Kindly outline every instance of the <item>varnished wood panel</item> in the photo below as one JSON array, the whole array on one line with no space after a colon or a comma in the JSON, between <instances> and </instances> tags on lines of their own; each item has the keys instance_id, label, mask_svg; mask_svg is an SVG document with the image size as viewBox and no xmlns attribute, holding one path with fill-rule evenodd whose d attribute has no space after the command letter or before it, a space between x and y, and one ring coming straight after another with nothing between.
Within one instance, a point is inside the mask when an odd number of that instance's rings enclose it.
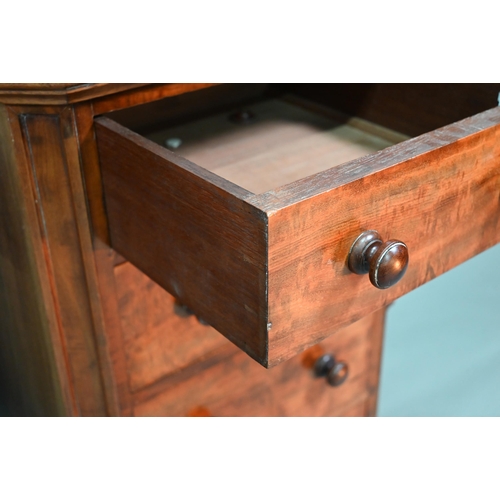
<instances>
[{"instance_id":1,"label":"varnished wood panel","mask_svg":"<svg viewBox=\"0 0 500 500\"><path fill-rule=\"evenodd\" d=\"M116 250L195 312L253 357L264 364L267 357L266 277L266 220L261 212L244 201L250 193L181 158L106 118L95 121L112 246Z\"/></svg>"},{"instance_id":2,"label":"varnished wood panel","mask_svg":"<svg viewBox=\"0 0 500 500\"><path fill-rule=\"evenodd\" d=\"M115 267L115 279L124 347L127 359L127 371L130 391L134 392L157 381L167 375L185 367L219 347L229 343L221 334L208 326L202 326L194 315L187 316L184 310L176 304L174 298L130 263L125 263Z\"/></svg>"},{"instance_id":3,"label":"varnished wood panel","mask_svg":"<svg viewBox=\"0 0 500 500\"><path fill-rule=\"evenodd\" d=\"M232 346L228 353L210 366L205 366L191 377L167 383L159 387L153 387L136 395L134 414L140 416L350 416L360 416L368 414L367 402L370 395L371 349L380 350L381 337L377 334L383 321L383 311L366 317L345 329L334 333L329 339L275 368L266 370ZM349 365L349 376L344 384L335 388L328 385L325 379L314 377L313 368L316 358L326 353L332 353Z\"/></svg>"},{"instance_id":4,"label":"varnished wood panel","mask_svg":"<svg viewBox=\"0 0 500 500\"><path fill-rule=\"evenodd\" d=\"M0 102L8 104L23 105L62 105L92 99L103 96L125 91L125 90L145 86L145 84L114 84L98 83L90 84L86 83L76 84L62 83L64 84L0 84Z\"/></svg>"},{"instance_id":5,"label":"varnished wood panel","mask_svg":"<svg viewBox=\"0 0 500 500\"><path fill-rule=\"evenodd\" d=\"M115 169L119 183L112 187L109 209L113 246L178 298L180 293L161 276L166 258L154 247L158 241L150 236L166 229L165 220L149 216L177 199L177 194L152 188L139 190L137 186L155 179L154 184L165 182L167 172L175 165L179 168L175 183L179 191L189 192L189 208L178 204L176 213L186 215L207 208L195 193L203 193L207 179L221 187L228 203L248 202L256 208L247 220L248 230L257 223L259 238L265 233L268 239L253 255L252 264L267 272L267 285L258 289L264 292L254 304L262 308L257 314L262 321L247 329L247 321L223 324L217 316L222 310L247 314L239 298L229 306L226 298L211 296L213 308L204 310L216 328L266 366L274 366L326 337L332 329L341 328L384 305L496 243L499 232L499 137L500 111L496 108L474 117L266 192L252 196L191 163L107 120L100 122L106 150L100 154L104 170ZM349 273L346 264L347 254L354 239L365 229L377 229L384 239L400 239L408 245L410 254L409 271L400 283L386 291L375 290L366 278ZM228 256L249 247L230 234L218 232ZM169 237L165 251L185 249L184 240L178 237L186 228L168 228ZM193 295L200 291L191 289L191 303L187 293L179 298L203 315L205 297ZM198 219L195 233L212 230L217 223L212 219ZM203 253L205 267L211 269L221 263L218 254ZM193 151L216 163L210 148L198 147L196 138ZM207 282L184 273L183 288ZM235 149L235 154L254 147L243 140ZM151 165L163 175L150 177ZM296 158L295 143L291 139L288 144ZM183 265L183 272L192 273L191 265ZM256 287L247 294L248 300L258 292ZM148 215L144 217L145 198L148 204ZM146 176L138 165L147 166ZM147 248L140 244L149 237ZM240 292L247 286L240 281ZM164 271L171 273L170 262ZM134 233L130 231L133 219Z\"/></svg>"},{"instance_id":6,"label":"varnished wood panel","mask_svg":"<svg viewBox=\"0 0 500 500\"><path fill-rule=\"evenodd\" d=\"M72 405L70 389L66 381L67 369L61 350L57 348L56 318L45 308L45 301L51 298L44 281L43 266L44 260L35 205L30 184L30 174L23 150L23 142L17 116L9 113L5 106L0 106L0 321L0 396L10 415L53 416L64 415Z\"/></svg>"},{"instance_id":7,"label":"varnished wood panel","mask_svg":"<svg viewBox=\"0 0 500 500\"><path fill-rule=\"evenodd\" d=\"M98 115L127 108L133 106L137 106L142 104L160 100L167 97L171 97L211 87L216 84L206 83L171 83L169 84L153 84L121 93L108 95L99 99L95 99L92 103L94 114Z\"/></svg>"},{"instance_id":8,"label":"varnished wood panel","mask_svg":"<svg viewBox=\"0 0 500 500\"><path fill-rule=\"evenodd\" d=\"M259 199L261 206L269 215L269 321L273 326L269 333L269 353L270 365L284 360L326 336L332 327L341 327L377 309L486 249L500 240L500 107L484 113L317 175L262 195ZM375 229L386 239L399 239L407 244L409 251L409 267L403 279L393 287L383 291L373 287L366 276L355 275L347 270L346 261L351 244L360 233L368 229Z\"/></svg>"},{"instance_id":9,"label":"varnished wood panel","mask_svg":"<svg viewBox=\"0 0 500 500\"><path fill-rule=\"evenodd\" d=\"M101 353L103 378L106 387L109 415L130 415L130 404L128 379L120 320L118 309L117 291L115 285L114 266L116 253L109 246L107 219L103 202L102 186L97 148L94 131L94 119L91 104L83 103L75 107L75 122L79 142L81 163L89 214L89 223L92 241L96 283L94 294L99 300L99 307L95 314L95 321L97 344Z\"/></svg>"},{"instance_id":10,"label":"varnished wood panel","mask_svg":"<svg viewBox=\"0 0 500 500\"><path fill-rule=\"evenodd\" d=\"M20 117L28 157L31 168L33 196L37 205L41 236L43 244L45 261L53 304L46 304L47 308L53 307L56 314L60 339L68 364L75 407L71 411L79 415L104 415L108 413L95 337L93 309L97 298L92 289L88 267L92 268L91 243L81 181L78 147L75 138L73 116L70 109L60 109L38 108L37 110L27 109Z\"/></svg>"},{"instance_id":11,"label":"varnished wood panel","mask_svg":"<svg viewBox=\"0 0 500 500\"><path fill-rule=\"evenodd\" d=\"M383 341L385 325L385 321L387 308L383 308L372 314L372 324L370 328L367 375L367 388L368 396L366 403L365 416L376 416L379 390L381 365L383 349Z\"/></svg>"}]
</instances>

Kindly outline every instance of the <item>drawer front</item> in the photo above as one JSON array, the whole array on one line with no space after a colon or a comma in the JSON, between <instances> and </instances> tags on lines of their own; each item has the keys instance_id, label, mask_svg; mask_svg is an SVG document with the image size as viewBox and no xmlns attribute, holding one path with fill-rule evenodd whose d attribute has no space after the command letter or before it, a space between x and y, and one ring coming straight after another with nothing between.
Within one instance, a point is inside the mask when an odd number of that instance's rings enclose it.
<instances>
[{"instance_id":1,"label":"drawer front","mask_svg":"<svg viewBox=\"0 0 500 500\"><path fill-rule=\"evenodd\" d=\"M495 108L478 115L262 194L254 195L106 118L97 119L96 128L112 245L129 260L264 366L272 366L286 360L341 328L378 309L499 241L500 235L500 108ZM399 283L386 290L374 289L367 277L354 274L347 268L347 257L353 242L362 231L376 229L384 240L401 239L409 248L409 265L407 273Z\"/></svg>"},{"instance_id":2,"label":"drawer front","mask_svg":"<svg viewBox=\"0 0 500 500\"><path fill-rule=\"evenodd\" d=\"M334 334L330 338L277 367L270 370L264 369L235 347L225 351L210 365L192 366L188 371L195 372L192 376L184 377L182 373L178 374L179 382L174 380L165 385L147 390L137 395L134 411L135 416L363 416L374 414L378 375L380 346L382 336L384 311L381 310ZM336 388L328 385L325 378L314 376L314 366L317 359L325 353L335 354L336 360L345 362L348 367L348 378Z\"/></svg>"},{"instance_id":3,"label":"drawer front","mask_svg":"<svg viewBox=\"0 0 500 500\"><path fill-rule=\"evenodd\" d=\"M392 301L479 253L500 241L500 107L477 116L386 149L343 166L341 173L333 169L317 175L313 181L302 181L267 195L269 202L261 207L269 214L269 321L274 325L269 334L269 360L286 359L315 340L321 339L333 324L342 326ZM385 290L374 287L366 275L357 275L348 270L347 261L351 246L358 236L366 230L377 230L383 240L397 239L405 243L409 254L409 263L406 273L399 283ZM303 197L305 184L309 184L307 198Z\"/></svg>"}]
</instances>

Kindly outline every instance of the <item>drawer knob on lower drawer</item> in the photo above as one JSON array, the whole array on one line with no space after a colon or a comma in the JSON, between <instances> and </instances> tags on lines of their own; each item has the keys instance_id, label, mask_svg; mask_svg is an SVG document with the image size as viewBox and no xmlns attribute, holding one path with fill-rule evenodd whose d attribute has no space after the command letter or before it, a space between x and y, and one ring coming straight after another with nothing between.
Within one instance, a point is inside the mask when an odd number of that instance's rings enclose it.
<instances>
[{"instance_id":1,"label":"drawer knob on lower drawer","mask_svg":"<svg viewBox=\"0 0 500 500\"><path fill-rule=\"evenodd\" d=\"M344 383L348 376L348 365L342 361L337 361L333 355L329 354L325 354L318 359L315 364L314 369L315 374L320 377L325 376L329 385L336 387Z\"/></svg>"},{"instance_id":2,"label":"drawer knob on lower drawer","mask_svg":"<svg viewBox=\"0 0 500 500\"><path fill-rule=\"evenodd\" d=\"M405 243L397 240L389 240L384 243L378 232L373 230L363 231L354 242L351 247L348 258L348 267L353 273L362 275L368 273L371 283L376 287L380 289L385 289L390 287L399 282L405 273L409 263L408 249Z\"/></svg>"}]
</instances>

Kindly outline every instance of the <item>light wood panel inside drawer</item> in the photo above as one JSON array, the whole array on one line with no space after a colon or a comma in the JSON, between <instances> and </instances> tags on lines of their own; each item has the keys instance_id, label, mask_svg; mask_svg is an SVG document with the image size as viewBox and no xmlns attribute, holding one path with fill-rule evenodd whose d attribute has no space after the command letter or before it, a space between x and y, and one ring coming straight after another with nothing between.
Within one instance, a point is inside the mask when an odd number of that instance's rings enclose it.
<instances>
[{"instance_id":1,"label":"light wood panel inside drawer","mask_svg":"<svg viewBox=\"0 0 500 500\"><path fill-rule=\"evenodd\" d=\"M181 145L174 152L236 184L256 194L262 193L346 162L380 150L407 139L409 137L357 118L348 119L341 115L310 104L308 109L295 103L307 104L301 101L290 102L285 100L271 99L242 108L251 112L255 118L246 124L236 124L230 120L231 111L179 126L154 132L146 137L163 146L169 147L167 141L172 138L181 140Z\"/></svg>"}]
</instances>

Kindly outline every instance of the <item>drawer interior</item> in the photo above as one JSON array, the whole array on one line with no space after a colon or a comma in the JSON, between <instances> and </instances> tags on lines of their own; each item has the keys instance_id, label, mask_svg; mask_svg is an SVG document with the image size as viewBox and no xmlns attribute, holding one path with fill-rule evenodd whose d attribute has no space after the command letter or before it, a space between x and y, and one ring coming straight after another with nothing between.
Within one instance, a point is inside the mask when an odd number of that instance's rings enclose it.
<instances>
[{"instance_id":1,"label":"drawer interior","mask_svg":"<svg viewBox=\"0 0 500 500\"><path fill-rule=\"evenodd\" d=\"M410 137L360 118L356 118L290 93L262 92L263 88L259 86L254 91L261 91L256 95L248 95L246 87L240 90L247 92L237 102L221 103L216 98L211 100L211 106L202 103L199 95L194 99L195 103L171 104L174 109L184 109L184 114L166 109L162 119L158 119L157 123L144 123L142 116L136 125L132 115L127 115L126 124L154 142L255 194L260 194L385 148ZM207 96L213 96L213 89L208 89ZM184 96L185 102L191 96Z\"/></svg>"},{"instance_id":2,"label":"drawer interior","mask_svg":"<svg viewBox=\"0 0 500 500\"><path fill-rule=\"evenodd\" d=\"M225 84L108 114L109 117L200 166L256 194L263 193L374 152L487 109L494 105L498 91L497 86L451 85L422 85L344 84L313 85L301 84Z\"/></svg>"},{"instance_id":3,"label":"drawer interior","mask_svg":"<svg viewBox=\"0 0 500 500\"><path fill-rule=\"evenodd\" d=\"M387 147L408 138L403 135L361 119L349 119L341 115L301 100L288 98L264 100L248 106L227 111L185 124L158 130L146 136L161 145L255 194L259 194Z\"/></svg>"}]
</instances>

